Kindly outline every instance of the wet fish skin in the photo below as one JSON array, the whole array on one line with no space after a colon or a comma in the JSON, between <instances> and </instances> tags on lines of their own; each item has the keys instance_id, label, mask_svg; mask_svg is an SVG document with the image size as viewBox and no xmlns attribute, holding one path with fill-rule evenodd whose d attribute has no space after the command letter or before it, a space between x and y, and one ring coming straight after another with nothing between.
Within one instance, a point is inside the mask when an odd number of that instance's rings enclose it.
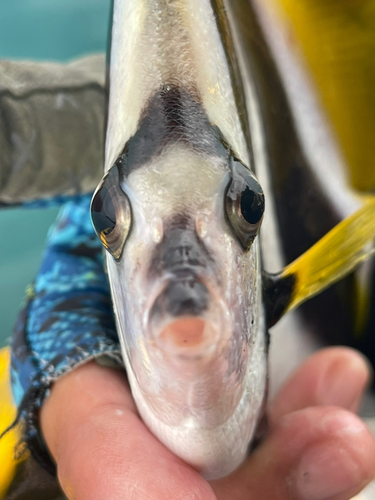
<instances>
[{"instance_id":1,"label":"wet fish skin","mask_svg":"<svg viewBox=\"0 0 375 500\"><path fill-rule=\"evenodd\" d=\"M236 218L241 217L242 193L246 191L249 205L263 203L253 188L262 191L251 170L251 146L238 110L232 75L213 8L209 0L136 1L115 2L111 58L110 93L106 151L106 171L118 171L118 181L111 175L106 177L93 197L94 220L102 220L97 230L109 250L116 248L106 259L119 335L133 395L144 422L169 448L209 478L225 476L242 462L262 412L266 381L266 327L263 309L259 247L256 235L260 227L263 207L253 221L236 224ZM114 240L118 226L127 230L120 252ZM100 206L109 206L108 196L114 207L102 218Z\"/></svg>"}]
</instances>

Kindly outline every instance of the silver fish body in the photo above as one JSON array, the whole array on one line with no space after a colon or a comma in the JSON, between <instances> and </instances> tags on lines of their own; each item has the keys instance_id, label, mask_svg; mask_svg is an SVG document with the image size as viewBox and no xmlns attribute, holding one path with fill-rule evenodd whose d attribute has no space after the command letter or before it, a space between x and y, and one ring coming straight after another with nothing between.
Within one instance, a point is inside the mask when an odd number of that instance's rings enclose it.
<instances>
[{"instance_id":1,"label":"silver fish body","mask_svg":"<svg viewBox=\"0 0 375 500\"><path fill-rule=\"evenodd\" d=\"M251 150L246 125L238 97L240 82L236 81L220 28L221 6L208 0L117 0L114 7L110 77L110 93L105 166L107 174L94 195L92 206L93 221L100 238L111 255L107 254L107 265L119 335L132 392L142 418L156 436L172 450L209 479L227 475L243 461L262 413L266 389L267 361L266 321L263 307L260 253L257 235L263 217L264 199L262 190L254 176Z\"/></svg>"}]
</instances>

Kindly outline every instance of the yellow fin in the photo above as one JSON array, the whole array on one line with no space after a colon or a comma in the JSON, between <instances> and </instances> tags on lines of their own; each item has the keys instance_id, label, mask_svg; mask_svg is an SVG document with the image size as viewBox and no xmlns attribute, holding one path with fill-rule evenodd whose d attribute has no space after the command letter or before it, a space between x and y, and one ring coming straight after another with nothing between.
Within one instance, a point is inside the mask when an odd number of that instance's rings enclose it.
<instances>
[{"instance_id":1,"label":"yellow fin","mask_svg":"<svg viewBox=\"0 0 375 500\"><path fill-rule=\"evenodd\" d=\"M333 126L347 163L352 187L362 191L371 191L375 186L375 157L374 153L375 115L374 83L375 71L375 0L346 1L324 0L266 0L265 4L276 4L286 27L290 47L302 53L310 71L317 91Z\"/></svg>"},{"instance_id":2,"label":"yellow fin","mask_svg":"<svg viewBox=\"0 0 375 500\"><path fill-rule=\"evenodd\" d=\"M285 312L293 309L306 300L322 291L351 272L357 265L370 257L375 251L373 244L375 236L375 197L367 197L363 206L336 226L310 249L284 269L280 275L280 279L294 277L294 283L290 300Z\"/></svg>"},{"instance_id":3,"label":"yellow fin","mask_svg":"<svg viewBox=\"0 0 375 500\"><path fill-rule=\"evenodd\" d=\"M7 347L0 350L0 433L4 431L14 421L16 414L16 409L13 403L10 386L10 351ZM13 429L4 435L0 441L0 499L4 498L7 491L15 475L17 465L18 461L15 457L15 448L19 441L20 437L17 429Z\"/></svg>"}]
</instances>

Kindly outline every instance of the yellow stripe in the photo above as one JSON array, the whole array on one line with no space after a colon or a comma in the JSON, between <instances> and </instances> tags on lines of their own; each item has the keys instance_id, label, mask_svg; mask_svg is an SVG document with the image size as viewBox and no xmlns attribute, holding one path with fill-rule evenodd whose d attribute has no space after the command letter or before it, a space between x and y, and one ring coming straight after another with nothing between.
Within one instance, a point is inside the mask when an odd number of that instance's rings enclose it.
<instances>
[{"instance_id":1,"label":"yellow stripe","mask_svg":"<svg viewBox=\"0 0 375 500\"><path fill-rule=\"evenodd\" d=\"M16 409L13 403L10 386L10 351L8 348L0 349L0 433L4 430L13 422L16 415ZM14 453L15 447L19 441L20 436L18 430L12 430L3 437L0 441L0 498L4 498L5 495L14 477L18 461L14 457Z\"/></svg>"},{"instance_id":2,"label":"yellow stripe","mask_svg":"<svg viewBox=\"0 0 375 500\"><path fill-rule=\"evenodd\" d=\"M353 0L347 1L325 0L275 0L281 11L288 28L291 43L297 44L304 55L320 96L335 130L349 166L352 186L360 191L369 191L375 188L375 150L374 146L375 126L375 0Z\"/></svg>"},{"instance_id":3,"label":"yellow stripe","mask_svg":"<svg viewBox=\"0 0 375 500\"><path fill-rule=\"evenodd\" d=\"M375 236L375 197L368 197L362 207L335 227L317 243L300 257L283 270L281 277L295 276L296 282L291 301L287 310L293 309L309 298L317 294L352 271L359 263L369 258L374 252L373 240Z\"/></svg>"}]
</instances>

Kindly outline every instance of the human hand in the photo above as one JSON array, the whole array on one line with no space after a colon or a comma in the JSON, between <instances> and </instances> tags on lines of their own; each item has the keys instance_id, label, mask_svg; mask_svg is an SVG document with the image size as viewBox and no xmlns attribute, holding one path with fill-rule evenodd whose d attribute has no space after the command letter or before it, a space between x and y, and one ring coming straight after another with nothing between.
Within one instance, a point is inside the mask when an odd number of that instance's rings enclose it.
<instances>
[{"instance_id":1,"label":"human hand","mask_svg":"<svg viewBox=\"0 0 375 500\"><path fill-rule=\"evenodd\" d=\"M264 441L239 469L226 478L207 482L194 470L162 445L143 423L139 417L123 372L90 363L75 370L57 382L41 411L41 425L48 447L57 464L58 476L63 489L70 500L147 500L292 500L347 500L360 491L375 475L375 441L361 420L354 415L369 378L368 367L362 356L347 348L327 348L314 355L292 376L269 407L270 433Z\"/></svg>"}]
</instances>

